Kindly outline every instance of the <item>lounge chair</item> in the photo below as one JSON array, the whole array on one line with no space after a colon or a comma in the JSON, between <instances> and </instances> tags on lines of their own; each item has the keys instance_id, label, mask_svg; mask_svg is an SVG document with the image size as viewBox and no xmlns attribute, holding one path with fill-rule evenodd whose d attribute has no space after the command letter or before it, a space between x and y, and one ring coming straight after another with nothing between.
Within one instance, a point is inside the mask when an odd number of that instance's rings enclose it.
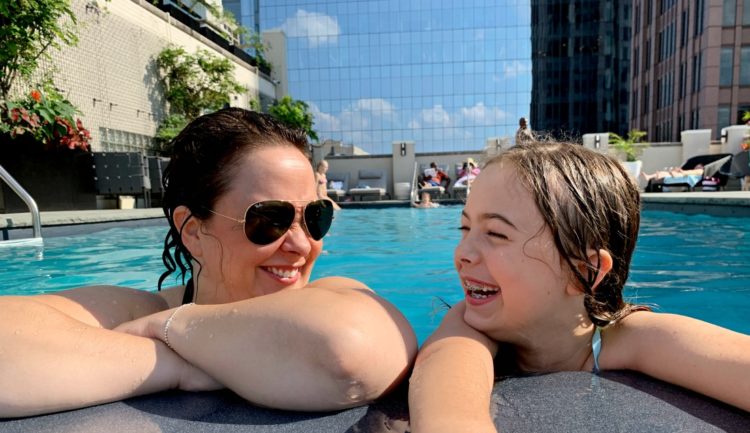
<instances>
[{"instance_id":1,"label":"lounge chair","mask_svg":"<svg viewBox=\"0 0 750 433\"><path fill-rule=\"evenodd\" d=\"M463 184L456 184L455 181L452 188L453 194L454 199L465 199L468 193L468 182ZM457 182L461 178L460 174L463 169L463 164L458 162L455 166L455 176Z\"/></svg>"},{"instance_id":2,"label":"lounge chair","mask_svg":"<svg viewBox=\"0 0 750 433\"><path fill-rule=\"evenodd\" d=\"M448 185L432 186L434 185L424 185L423 187L424 180L430 168L428 165L420 166L420 173L418 177L419 192L420 196L422 192L426 192L430 194L432 198L441 198L445 194L449 184L450 184L450 180L448 180ZM449 172L448 166L437 166L445 173Z\"/></svg>"},{"instance_id":3,"label":"lounge chair","mask_svg":"<svg viewBox=\"0 0 750 433\"><path fill-rule=\"evenodd\" d=\"M750 163L749 158L750 152L746 151L741 151L733 156L730 171L730 177L739 178L741 182L741 190L746 191L750 190Z\"/></svg>"},{"instance_id":4,"label":"lounge chair","mask_svg":"<svg viewBox=\"0 0 750 433\"><path fill-rule=\"evenodd\" d=\"M350 173L327 173L328 184L327 193L328 197L337 202L341 201L345 197L346 193L349 188Z\"/></svg>"},{"instance_id":5,"label":"lounge chair","mask_svg":"<svg viewBox=\"0 0 750 433\"><path fill-rule=\"evenodd\" d=\"M659 192L676 188L686 188L692 192L695 188L702 187L705 191L722 189L725 186L729 178L732 156L731 154L707 154L695 156L690 158L682 165L681 169L686 170L694 169L699 165L703 165L703 171L702 175L690 175L675 177L666 177L659 179L650 179L645 188L645 192Z\"/></svg>"},{"instance_id":6,"label":"lounge chair","mask_svg":"<svg viewBox=\"0 0 750 433\"><path fill-rule=\"evenodd\" d=\"M360 201L372 198L376 200L380 200L387 195L387 190L386 175L384 170L370 169L359 170L358 177L357 187L349 189L348 193L355 201L358 196Z\"/></svg>"}]
</instances>

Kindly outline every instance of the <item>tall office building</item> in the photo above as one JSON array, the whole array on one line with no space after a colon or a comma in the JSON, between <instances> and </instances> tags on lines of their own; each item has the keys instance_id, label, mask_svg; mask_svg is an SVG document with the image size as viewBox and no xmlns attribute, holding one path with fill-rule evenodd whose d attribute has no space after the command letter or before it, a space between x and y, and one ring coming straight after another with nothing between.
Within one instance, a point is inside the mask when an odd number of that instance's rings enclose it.
<instances>
[{"instance_id":1,"label":"tall office building","mask_svg":"<svg viewBox=\"0 0 750 433\"><path fill-rule=\"evenodd\" d=\"M627 129L627 114L629 87L628 73L630 53L630 27L631 1L623 0L531 0L531 21L533 80L531 107L531 123L534 129L547 132L555 137L576 139L583 133L608 131L622 133Z\"/></svg>"},{"instance_id":2,"label":"tall office building","mask_svg":"<svg viewBox=\"0 0 750 433\"><path fill-rule=\"evenodd\" d=\"M392 142L398 140L414 140L419 152L482 149L488 137L513 136L520 116L528 116L531 87L530 5L528 0L472 0L460 2L444 0L425 1L415 0L273 0L260 3L261 30L282 29L287 37L289 92L293 98L308 102L315 117L315 128L321 141L331 139L358 146L373 154L391 153Z\"/></svg>"},{"instance_id":3,"label":"tall office building","mask_svg":"<svg viewBox=\"0 0 750 433\"><path fill-rule=\"evenodd\" d=\"M743 112L750 109L750 5L750 0L634 0L633 39L631 126L646 131L652 141L680 141L680 131L688 129L711 129L713 138L720 138L721 128L739 122Z\"/></svg>"},{"instance_id":4,"label":"tall office building","mask_svg":"<svg viewBox=\"0 0 750 433\"><path fill-rule=\"evenodd\" d=\"M231 12L235 19L246 28L256 33L260 33L260 0L221 0L222 5L224 10Z\"/></svg>"}]
</instances>

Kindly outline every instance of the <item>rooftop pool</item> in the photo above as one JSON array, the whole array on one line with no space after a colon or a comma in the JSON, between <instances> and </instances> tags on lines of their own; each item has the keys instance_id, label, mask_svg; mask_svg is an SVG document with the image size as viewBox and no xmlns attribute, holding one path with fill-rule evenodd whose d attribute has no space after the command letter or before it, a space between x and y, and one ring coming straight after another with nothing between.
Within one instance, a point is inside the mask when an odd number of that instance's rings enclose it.
<instances>
[{"instance_id":1,"label":"rooftop pool","mask_svg":"<svg viewBox=\"0 0 750 433\"><path fill-rule=\"evenodd\" d=\"M452 262L453 249L460 237L459 226L460 206L445 206L434 209L389 208L379 209L348 209L338 212L314 271L314 278L333 275L345 275L361 280L401 309L413 325L421 343L437 325L445 312L439 297L453 304L463 297ZM626 296L630 301L654 306L656 311L684 314L750 335L750 239L747 235L750 219L644 211L640 236L626 289ZM91 284L111 284L154 290L162 269L161 256L165 225L133 228L115 228L81 235L46 238L43 250L19 247L0 249L0 294L26 294L49 293L68 288Z\"/></svg>"}]
</instances>

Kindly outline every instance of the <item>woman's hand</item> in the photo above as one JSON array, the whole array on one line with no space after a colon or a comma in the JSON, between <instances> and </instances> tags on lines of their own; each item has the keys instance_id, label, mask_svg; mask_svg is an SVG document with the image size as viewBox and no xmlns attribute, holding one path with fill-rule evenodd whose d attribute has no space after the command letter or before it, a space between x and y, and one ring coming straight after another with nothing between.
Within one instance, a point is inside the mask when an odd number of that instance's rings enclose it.
<instances>
[{"instance_id":1,"label":"woman's hand","mask_svg":"<svg viewBox=\"0 0 750 433\"><path fill-rule=\"evenodd\" d=\"M177 316L177 310L185 305L172 309L166 310L136 319L132 321L123 323L116 327L114 331L125 333L132 335L158 340L166 344L167 321ZM179 354L175 353L175 356L179 357L181 362L180 365L178 388L187 391L204 391L215 390L224 388L224 386L202 370L182 358Z\"/></svg>"},{"instance_id":2,"label":"woman's hand","mask_svg":"<svg viewBox=\"0 0 750 433\"><path fill-rule=\"evenodd\" d=\"M127 322L120 324L112 330L125 333L132 335L155 339L159 340L165 343L165 333L166 323L169 319L176 311L179 307L162 311L146 316Z\"/></svg>"}]
</instances>

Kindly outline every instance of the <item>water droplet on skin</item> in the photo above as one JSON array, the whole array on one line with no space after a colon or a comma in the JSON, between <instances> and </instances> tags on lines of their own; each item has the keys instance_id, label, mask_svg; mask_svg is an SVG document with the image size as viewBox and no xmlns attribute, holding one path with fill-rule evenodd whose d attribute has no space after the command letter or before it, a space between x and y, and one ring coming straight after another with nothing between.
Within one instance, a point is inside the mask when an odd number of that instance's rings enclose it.
<instances>
[{"instance_id":1,"label":"water droplet on skin","mask_svg":"<svg viewBox=\"0 0 750 433\"><path fill-rule=\"evenodd\" d=\"M208 336L209 339L212 339L214 336L213 332L212 334L211 332Z\"/></svg>"},{"instance_id":2,"label":"water droplet on skin","mask_svg":"<svg viewBox=\"0 0 750 433\"><path fill-rule=\"evenodd\" d=\"M233 308L231 311L232 314L236 314L238 313L238 309L237 308Z\"/></svg>"},{"instance_id":3,"label":"water droplet on skin","mask_svg":"<svg viewBox=\"0 0 750 433\"><path fill-rule=\"evenodd\" d=\"M16 329L14 332L15 335L17 335L21 334L21 330L20 329Z\"/></svg>"}]
</instances>

